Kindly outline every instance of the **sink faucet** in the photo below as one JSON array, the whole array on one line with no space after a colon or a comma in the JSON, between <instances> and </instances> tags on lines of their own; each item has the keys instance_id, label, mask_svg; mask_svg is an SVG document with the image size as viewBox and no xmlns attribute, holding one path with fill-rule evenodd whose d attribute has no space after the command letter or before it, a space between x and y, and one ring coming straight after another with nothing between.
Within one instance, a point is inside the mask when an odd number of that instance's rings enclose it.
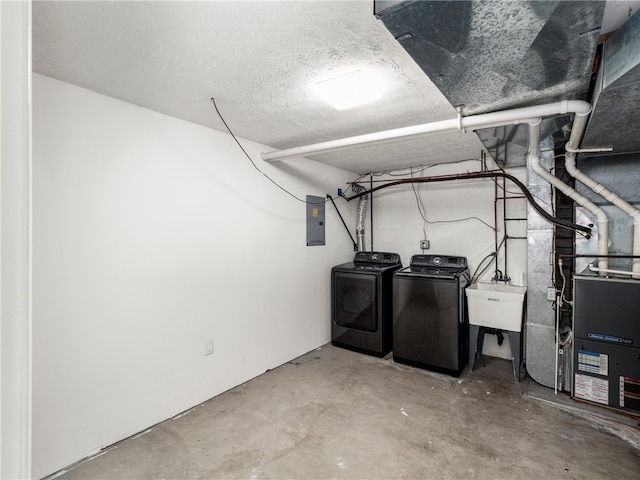
<instances>
[{"instance_id":1,"label":"sink faucet","mask_svg":"<svg viewBox=\"0 0 640 480\"><path fill-rule=\"evenodd\" d=\"M496 271L495 275L492 280L494 282L503 282L506 284L511 282L511 281L510 277L502 273L502 271L498 269L496 269Z\"/></svg>"}]
</instances>

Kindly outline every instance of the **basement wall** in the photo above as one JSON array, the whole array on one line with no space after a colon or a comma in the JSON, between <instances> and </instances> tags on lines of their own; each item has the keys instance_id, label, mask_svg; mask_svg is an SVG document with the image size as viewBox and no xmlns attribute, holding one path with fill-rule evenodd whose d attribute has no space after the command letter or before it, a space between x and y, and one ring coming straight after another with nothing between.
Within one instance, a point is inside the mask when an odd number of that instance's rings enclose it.
<instances>
[{"instance_id":1,"label":"basement wall","mask_svg":"<svg viewBox=\"0 0 640 480\"><path fill-rule=\"evenodd\" d=\"M330 203L326 209L326 246L306 247L305 206L284 193L255 170L229 135L169 117L34 73L33 141L33 478L41 478L204 401L330 341L330 266L352 260L352 245ZM262 169L300 198L334 192L354 175L310 161L295 160L273 167L258 159L265 147L245 140L242 144ZM339 205L350 225L355 225L356 203ZM205 356L205 341L214 340L214 354Z\"/></svg>"}]
</instances>

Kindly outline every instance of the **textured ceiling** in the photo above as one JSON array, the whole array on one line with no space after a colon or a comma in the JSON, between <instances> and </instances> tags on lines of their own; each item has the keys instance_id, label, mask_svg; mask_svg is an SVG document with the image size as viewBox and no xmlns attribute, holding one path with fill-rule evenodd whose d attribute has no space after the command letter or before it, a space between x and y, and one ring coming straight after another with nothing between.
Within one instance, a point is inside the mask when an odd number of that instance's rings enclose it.
<instances>
[{"instance_id":1,"label":"textured ceiling","mask_svg":"<svg viewBox=\"0 0 640 480\"><path fill-rule=\"evenodd\" d=\"M33 2L33 67L36 72L166 114L225 132L209 99L213 97L235 135L264 144L273 149L282 149L457 117L456 111L374 13L372 1L309 1L121 2L117 1ZM316 155L312 159L359 173L478 158L483 147L475 133L456 132ZM358 69L374 72L388 85L382 99L374 103L345 111L335 110L318 98L311 87L316 80ZM621 26L638 7L639 1L608 1L601 34ZM497 57L505 51L494 48Z\"/></svg>"},{"instance_id":2,"label":"textured ceiling","mask_svg":"<svg viewBox=\"0 0 640 480\"><path fill-rule=\"evenodd\" d=\"M33 2L33 65L36 72L159 112L219 130L225 130L209 99L214 96L219 108L235 135L279 149L456 117L456 111L374 15L372 1L332 2L305 1L287 2ZM454 133L317 155L312 159L360 173L479 157L482 145L474 133ZM357 69L377 72L386 81L387 89L382 99L370 105L343 111L336 111L317 97L310 87L321 76Z\"/></svg>"}]
</instances>

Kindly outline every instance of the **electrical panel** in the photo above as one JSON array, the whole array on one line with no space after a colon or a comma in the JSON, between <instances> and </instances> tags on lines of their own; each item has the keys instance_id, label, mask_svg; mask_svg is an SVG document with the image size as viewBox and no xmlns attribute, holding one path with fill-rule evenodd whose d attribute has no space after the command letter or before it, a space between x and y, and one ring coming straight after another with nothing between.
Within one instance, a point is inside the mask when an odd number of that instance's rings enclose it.
<instances>
[{"instance_id":1,"label":"electrical panel","mask_svg":"<svg viewBox=\"0 0 640 480\"><path fill-rule=\"evenodd\" d=\"M306 230L307 246L316 246L325 245L325 200L323 197L308 195L306 197Z\"/></svg>"}]
</instances>

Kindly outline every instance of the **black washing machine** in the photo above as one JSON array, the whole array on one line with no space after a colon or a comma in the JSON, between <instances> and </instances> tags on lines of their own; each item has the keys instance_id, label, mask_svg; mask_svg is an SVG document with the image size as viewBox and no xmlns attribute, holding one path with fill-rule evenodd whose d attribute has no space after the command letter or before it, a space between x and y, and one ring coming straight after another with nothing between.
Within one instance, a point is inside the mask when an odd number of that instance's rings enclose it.
<instances>
[{"instance_id":1,"label":"black washing machine","mask_svg":"<svg viewBox=\"0 0 640 480\"><path fill-rule=\"evenodd\" d=\"M392 302L393 272L402 267L399 255L395 253L379 252L357 252L352 262L333 267L331 277L332 325L332 344L344 348L381 357L390 352L392 347Z\"/></svg>"},{"instance_id":2,"label":"black washing machine","mask_svg":"<svg viewBox=\"0 0 640 480\"><path fill-rule=\"evenodd\" d=\"M394 361L422 368L459 376L467 362L468 348L468 319L466 305L465 289L471 278L465 257L441 255L413 255L409 267L394 272L393 331L393 357Z\"/></svg>"}]
</instances>

